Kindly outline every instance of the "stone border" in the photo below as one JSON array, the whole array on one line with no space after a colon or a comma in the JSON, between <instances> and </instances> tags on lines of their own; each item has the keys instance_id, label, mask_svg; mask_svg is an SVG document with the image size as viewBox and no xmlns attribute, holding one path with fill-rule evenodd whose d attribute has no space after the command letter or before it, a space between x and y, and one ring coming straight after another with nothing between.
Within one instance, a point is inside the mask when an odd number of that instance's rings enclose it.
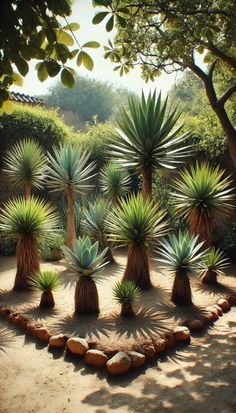
<instances>
[{"instance_id":1,"label":"stone border","mask_svg":"<svg viewBox=\"0 0 236 413\"><path fill-rule=\"evenodd\" d=\"M166 333L157 341L148 342L138 345L134 345L132 351L112 351L108 349L103 351L96 349L96 344L93 340L89 341L83 338L66 336L62 334L54 335L44 326L40 323L34 323L21 314L9 308L4 307L0 307L0 315L4 317L11 323L18 327L23 328L26 333L48 345L49 349L59 349L67 352L84 359L86 364L91 365L97 368L106 368L109 374L114 375L124 374L131 369L141 367L149 360L171 348L173 348L180 343L189 343L191 339L191 333L202 329L211 323L216 321L224 312L228 312L232 306L236 304L236 297L231 297L218 299L216 304L206 307L203 317L189 321L187 320L180 320L177 325L173 330Z\"/></svg>"}]
</instances>

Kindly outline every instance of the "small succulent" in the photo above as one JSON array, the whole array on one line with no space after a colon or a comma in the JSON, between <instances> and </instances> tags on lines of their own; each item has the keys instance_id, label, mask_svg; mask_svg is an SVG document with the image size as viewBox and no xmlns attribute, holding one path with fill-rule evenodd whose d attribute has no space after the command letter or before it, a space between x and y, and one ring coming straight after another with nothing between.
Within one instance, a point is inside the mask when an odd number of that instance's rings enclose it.
<instances>
[{"instance_id":1,"label":"small succulent","mask_svg":"<svg viewBox=\"0 0 236 413\"><path fill-rule=\"evenodd\" d=\"M31 276L29 283L31 287L35 290L43 291L42 292L40 304L40 307L54 307L55 304L54 299L52 292L59 289L61 285L61 282L58 276L55 272L49 270L47 271L40 271Z\"/></svg>"},{"instance_id":2,"label":"small succulent","mask_svg":"<svg viewBox=\"0 0 236 413\"><path fill-rule=\"evenodd\" d=\"M134 311L132 305L134 302L138 300L141 294L141 293L140 289L136 286L134 282L130 281L122 281L116 283L113 289L113 296L116 301L122 306L121 315L122 316L132 316L134 315Z\"/></svg>"},{"instance_id":3,"label":"small succulent","mask_svg":"<svg viewBox=\"0 0 236 413\"><path fill-rule=\"evenodd\" d=\"M129 192L131 183L131 179L129 174L127 170L123 167L113 162L109 162L100 172L100 184L102 192L109 197L112 201L116 203L120 197L125 195Z\"/></svg>"},{"instance_id":4,"label":"small succulent","mask_svg":"<svg viewBox=\"0 0 236 413\"><path fill-rule=\"evenodd\" d=\"M217 276L221 276L224 275L224 270L229 264L229 260L225 257L223 252L216 248L212 247L204 254L202 259L200 263L200 267L202 278L202 283L216 284L217 282Z\"/></svg>"}]
</instances>

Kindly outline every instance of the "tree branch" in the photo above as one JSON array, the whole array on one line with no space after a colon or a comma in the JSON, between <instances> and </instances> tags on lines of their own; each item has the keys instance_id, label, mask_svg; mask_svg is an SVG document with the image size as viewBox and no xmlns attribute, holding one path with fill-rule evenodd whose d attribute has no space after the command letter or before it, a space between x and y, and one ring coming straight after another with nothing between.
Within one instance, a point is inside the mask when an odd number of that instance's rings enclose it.
<instances>
[{"instance_id":1,"label":"tree branch","mask_svg":"<svg viewBox=\"0 0 236 413\"><path fill-rule=\"evenodd\" d=\"M235 84L225 92L218 100L218 104L224 106L228 99L235 93L236 93L236 84Z\"/></svg>"},{"instance_id":2,"label":"tree branch","mask_svg":"<svg viewBox=\"0 0 236 413\"><path fill-rule=\"evenodd\" d=\"M226 54L217 48L212 42L208 42L207 44L206 42L206 48L207 48L218 57L222 59L223 61L227 63L236 70L236 59Z\"/></svg>"}]
</instances>

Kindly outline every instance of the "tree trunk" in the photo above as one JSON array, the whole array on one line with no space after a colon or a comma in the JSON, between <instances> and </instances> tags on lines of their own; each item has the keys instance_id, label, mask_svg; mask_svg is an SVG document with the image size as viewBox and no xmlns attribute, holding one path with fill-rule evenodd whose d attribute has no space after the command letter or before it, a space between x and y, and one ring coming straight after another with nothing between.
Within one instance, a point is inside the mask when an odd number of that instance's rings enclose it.
<instances>
[{"instance_id":1,"label":"tree trunk","mask_svg":"<svg viewBox=\"0 0 236 413\"><path fill-rule=\"evenodd\" d=\"M54 307L55 303L53 295L51 291L44 291L41 296L41 298L39 306L43 308L50 308Z\"/></svg>"},{"instance_id":2,"label":"tree trunk","mask_svg":"<svg viewBox=\"0 0 236 413\"><path fill-rule=\"evenodd\" d=\"M95 314L95 315L99 314L99 302L97 288L95 283L90 276L81 276L77 283L76 282L75 297L75 312L81 314Z\"/></svg>"},{"instance_id":3,"label":"tree trunk","mask_svg":"<svg viewBox=\"0 0 236 413\"><path fill-rule=\"evenodd\" d=\"M32 188L31 184L27 183L24 185L24 198L26 199L30 198L31 194Z\"/></svg>"},{"instance_id":4,"label":"tree trunk","mask_svg":"<svg viewBox=\"0 0 236 413\"><path fill-rule=\"evenodd\" d=\"M149 266L147 254L145 248L141 248L138 246L130 246L128 253L127 263L124 275L122 281L133 281L140 289L145 290L151 288L152 284L151 283L149 270Z\"/></svg>"},{"instance_id":5,"label":"tree trunk","mask_svg":"<svg viewBox=\"0 0 236 413\"><path fill-rule=\"evenodd\" d=\"M211 284L215 285L218 284L217 278L217 274L214 270L210 269L208 269L202 279L202 283L207 284Z\"/></svg>"},{"instance_id":6,"label":"tree trunk","mask_svg":"<svg viewBox=\"0 0 236 413\"><path fill-rule=\"evenodd\" d=\"M31 288L28 283L29 277L36 272L39 271L39 260L37 242L33 237L23 236L17 242L16 250L17 268L14 286L14 289L19 290L23 290Z\"/></svg>"},{"instance_id":7,"label":"tree trunk","mask_svg":"<svg viewBox=\"0 0 236 413\"><path fill-rule=\"evenodd\" d=\"M109 247L105 256L105 262L114 263L116 262L113 255L112 251Z\"/></svg>"},{"instance_id":8,"label":"tree trunk","mask_svg":"<svg viewBox=\"0 0 236 413\"><path fill-rule=\"evenodd\" d=\"M75 239L75 235L74 218L74 214L73 195L73 190L70 185L69 187L68 185L67 194L67 246L70 248L72 248L74 239Z\"/></svg>"},{"instance_id":9,"label":"tree trunk","mask_svg":"<svg viewBox=\"0 0 236 413\"><path fill-rule=\"evenodd\" d=\"M142 180L143 178L142 187L142 194L145 201L148 198L152 199L152 173L151 169L144 169L142 173Z\"/></svg>"},{"instance_id":10,"label":"tree trunk","mask_svg":"<svg viewBox=\"0 0 236 413\"><path fill-rule=\"evenodd\" d=\"M192 305L192 296L190 282L188 277L185 273L180 271L176 271L176 272L172 289L171 297L171 301L176 304L185 305Z\"/></svg>"},{"instance_id":11,"label":"tree trunk","mask_svg":"<svg viewBox=\"0 0 236 413\"><path fill-rule=\"evenodd\" d=\"M135 313L134 311L131 303L123 303L121 309L121 317L132 317L136 314Z\"/></svg>"},{"instance_id":12,"label":"tree trunk","mask_svg":"<svg viewBox=\"0 0 236 413\"><path fill-rule=\"evenodd\" d=\"M207 248L212 246L213 242L213 234L214 224L213 220L210 217L203 219L200 218L194 213L190 215L188 220L191 234L195 236L199 235L199 240L203 242L204 242L203 248Z\"/></svg>"}]
</instances>

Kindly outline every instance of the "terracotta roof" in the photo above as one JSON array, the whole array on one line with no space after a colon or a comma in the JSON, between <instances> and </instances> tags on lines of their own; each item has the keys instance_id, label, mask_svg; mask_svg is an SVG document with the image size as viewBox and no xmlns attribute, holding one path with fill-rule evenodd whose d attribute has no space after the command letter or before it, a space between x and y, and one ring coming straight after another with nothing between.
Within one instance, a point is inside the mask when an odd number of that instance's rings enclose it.
<instances>
[{"instance_id":1,"label":"terracotta roof","mask_svg":"<svg viewBox=\"0 0 236 413\"><path fill-rule=\"evenodd\" d=\"M41 99L37 98L33 96L28 95L16 92L11 91L12 99L13 101L21 103L25 103L33 105L40 105L44 104L44 101Z\"/></svg>"}]
</instances>

